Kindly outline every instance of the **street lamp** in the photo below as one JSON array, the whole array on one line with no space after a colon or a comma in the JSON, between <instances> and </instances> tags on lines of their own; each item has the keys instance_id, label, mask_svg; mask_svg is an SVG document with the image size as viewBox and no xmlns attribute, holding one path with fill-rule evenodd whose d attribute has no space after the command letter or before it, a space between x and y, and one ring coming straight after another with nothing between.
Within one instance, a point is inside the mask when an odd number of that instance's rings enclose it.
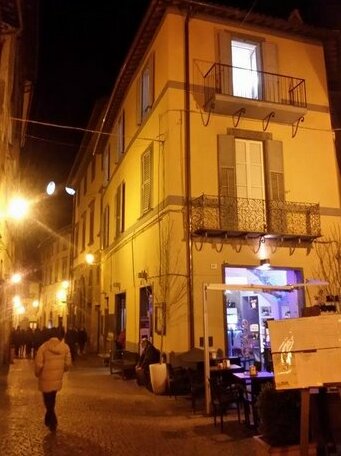
<instances>
[{"instance_id":1,"label":"street lamp","mask_svg":"<svg viewBox=\"0 0 341 456\"><path fill-rule=\"evenodd\" d=\"M90 265L94 264L95 258L93 254L89 253L88 252L85 256L86 263Z\"/></svg>"},{"instance_id":2,"label":"street lamp","mask_svg":"<svg viewBox=\"0 0 341 456\"><path fill-rule=\"evenodd\" d=\"M29 211L29 206L30 206L29 202L25 199L21 197L13 197L9 202L7 213L8 216L16 220L20 220L26 217Z\"/></svg>"},{"instance_id":3,"label":"street lamp","mask_svg":"<svg viewBox=\"0 0 341 456\"><path fill-rule=\"evenodd\" d=\"M11 278L11 281L13 284L17 284L21 282L22 280L22 275L19 273L14 273Z\"/></svg>"},{"instance_id":4,"label":"street lamp","mask_svg":"<svg viewBox=\"0 0 341 456\"><path fill-rule=\"evenodd\" d=\"M55 182L54 181L50 181L47 186L46 189L46 193L50 196L56 193L57 189L57 186ZM65 186L64 189L66 193L72 196L75 195L76 191L74 188L67 186Z\"/></svg>"}]
</instances>

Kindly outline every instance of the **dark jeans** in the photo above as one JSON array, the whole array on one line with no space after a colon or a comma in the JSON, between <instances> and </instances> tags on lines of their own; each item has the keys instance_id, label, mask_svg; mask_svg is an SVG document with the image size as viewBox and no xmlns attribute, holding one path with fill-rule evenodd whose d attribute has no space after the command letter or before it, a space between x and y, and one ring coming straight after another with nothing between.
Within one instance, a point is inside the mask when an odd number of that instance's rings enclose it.
<instances>
[{"instance_id":1,"label":"dark jeans","mask_svg":"<svg viewBox=\"0 0 341 456\"><path fill-rule=\"evenodd\" d=\"M43 395L44 404L46 409L45 420L45 425L49 426L50 427L56 427L57 425L57 418L55 412L55 404L57 391L52 391L50 392L44 392Z\"/></svg>"},{"instance_id":2,"label":"dark jeans","mask_svg":"<svg viewBox=\"0 0 341 456\"><path fill-rule=\"evenodd\" d=\"M136 369L136 373L137 383L139 386L145 386L147 389L152 390L150 378L149 367L148 365L147 368L140 369Z\"/></svg>"}]
</instances>

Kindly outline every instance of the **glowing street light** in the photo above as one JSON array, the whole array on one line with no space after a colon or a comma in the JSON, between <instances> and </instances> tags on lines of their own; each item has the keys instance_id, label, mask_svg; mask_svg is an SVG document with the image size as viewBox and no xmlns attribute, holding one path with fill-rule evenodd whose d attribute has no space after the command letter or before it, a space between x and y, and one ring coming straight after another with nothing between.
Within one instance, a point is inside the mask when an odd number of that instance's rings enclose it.
<instances>
[{"instance_id":1,"label":"glowing street light","mask_svg":"<svg viewBox=\"0 0 341 456\"><path fill-rule=\"evenodd\" d=\"M85 259L87 264L92 265L94 263L95 259L94 255L90 253L89 253L85 255Z\"/></svg>"},{"instance_id":2,"label":"glowing street light","mask_svg":"<svg viewBox=\"0 0 341 456\"><path fill-rule=\"evenodd\" d=\"M17 309L21 307L22 307L21 299L19 295L15 295L12 300L14 308Z\"/></svg>"},{"instance_id":3,"label":"glowing street light","mask_svg":"<svg viewBox=\"0 0 341 456\"><path fill-rule=\"evenodd\" d=\"M65 288L65 290L69 288L70 284L68 280L64 280L61 285L64 290Z\"/></svg>"},{"instance_id":4,"label":"glowing street light","mask_svg":"<svg viewBox=\"0 0 341 456\"><path fill-rule=\"evenodd\" d=\"M56 294L56 298L63 303L64 302L66 302L66 293L65 289L59 289Z\"/></svg>"},{"instance_id":5,"label":"glowing street light","mask_svg":"<svg viewBox=\"0 0 341 456\"><path fill-rule=\"evenodd\" d=\"M22 306L20 306L16 309L16 313L19 315L21 315L25 313L25 307L21 305Z\"/></svg>"},{"instance_id":6,"label":"glowing street light","mask_svg":"<svg viewBox=\"0 0 341 456\"><path fill-rule=\"evenodd\" d=\"M26 217L28 213L29 209L29 202L25 199L21 197L16 197L9 201L9 203L7 213L9 217L14 219L16 220L20 220Z\"/></svg>"},{"instance_id":7,"label":"glowing street light","mask_svg":"<svg viewBox=\"0 0 341 456\"><path fill-rule=\"evenodd\" d=\"M11 278L11 281L13 284L17 284L21 282L22 281L22 277L20 273L14 273Z\"/></svg>"}]
</instances>

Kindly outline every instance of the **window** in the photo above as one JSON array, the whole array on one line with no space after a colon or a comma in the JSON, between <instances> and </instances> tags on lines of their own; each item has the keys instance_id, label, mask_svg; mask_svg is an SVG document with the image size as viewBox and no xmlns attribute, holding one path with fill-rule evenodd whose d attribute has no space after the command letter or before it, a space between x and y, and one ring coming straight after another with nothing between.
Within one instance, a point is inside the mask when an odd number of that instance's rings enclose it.
<instances>
[{"instance_id":1,"label":"window","mask_svg":"<svg viewBox=\"0 0 341 456\"><path fill-rule=\"evenodd\" d=\"M240 35L236 36L225 30L218 33L218 59L220 63L220 67L218 82L222 94L274 102L281 102L279 91L278 68L277 45L268 41L260 40L256 37Z\"/></svg>"},{"instance_id":2,"label":"window","mask_svg":"<svg viewBox=\"0 0 341 456\"><path fill-rule=\"evenodd\" d=\"M84 175L83 186L83 194L85 195L87 192L87 170L86 170Z\"/></svg>"},{"instance_id":3,"label":"window","mask_svg":"<svg viewBox=\"0 0 341 456\"><path fill-rule=\"evenodd\" d=\"M77 257L78 253L78 249L79 235L79 224L77 223L74 230L74 258Z\"/></svg>"},{"instance_id":4,"label":"window","mask_svg":"<svg viewBox=\"0 0 341 456\"><path fill-rule=\"evenodd\" d=\"M124 232L125 226L125 183L123 182L118 186L116 194L116 237L117 237L122 233Z\"/></svg>"},{"instance_id":5,"label":"window","mask_svg":"<svg viewBox=\"0 0 341 456\"><path fill-rule=\"evenodd\" d=\"M94 240L94 221L95 205L95 201L92 201L89 205L89 245L93 244Z\"/></svg>"},{"instance_id":6,"label":"window","mask_svg":"<svg viewBox=\"0 0 341 456\"><path fill-rule=\"evenodd\" d=\"M263 139L265 140L236 138L232 135L218 135L219 190L219 196L221 208L220 215L220 223L224 229L232 231L240 231L245 230L262 231L266 225L275 232L284 232L285 226L285 212L282 204L276 204L272 201L284 201L285 197L284 182L283 152L281 141ZM252 212L257 217L249 217ZM247 134L250 138L255 135Z\"/></svg>"},{"instance_id":7,"label":"window","mask_svg":"<svg viewBox=\"0 0 341 456\"><path fill-rule=\"evenodd\" d=\"M152 203L152 146L141 156L141 212L142 214L146 212L151 209Z\"/></svg>"},{"instance_id":8,"label":"window","mask_svg":"<svg viewBox=\"0 0 341 456\"><path fill-rule=\"evenodd\" d=\"M125 149L125 121L124 110L118 119L116 126L116 151L117 151L116 156L116 160L118 163L120 159L124 153Z\"/></svg>"},{"instance_id":9,"label":"window","mask_svg":"<svg viewBox=\"0 0 341 456\"><path fill-rule=\"evenodd\" d=\"M252 43L233 39L231 42L231 49L232 61L233 95L247 98L258 99L260 90L259 83L259 78L257 70L259 70L259 43Z\"/></svg>"},{"instance_id":10,"label":"window","mask_svg":"<svg viewBox=\"0 0 341 456\"><path fill-rule=\"evenodd\" d=\"M86 213L85 211L82 215L82 230L81 247L81 251L83 251L85 250L85 246L86 240L85 242L86 236Z\"/></svg>"},{"instance_id":11,"label":"window","mask_svg":"<svg viewBox=\"0 0 341 456\"><path fill-rule=\"evenodd\" d=\"M56 258L54 272L55 273L54 276L54 281L55 283L58 282L59 265L59 260L57 259Z\"/></svg>"},{"instance_id":12,"label":"window","mask_svg":"<svg viewBox=\"0 0 341 456\"><path fill-rule=\"evenodd\" d=\"M92 182L95 178L96 172L96 155L94 155L92 159L91 166L91 180Z\"/></svg>"},{"instance_id":13,"label":"window","mask_svg":"<svg viewBox=\"0 0 341 456\"><path fill-rule=\"evenodd\" d=\"M237 197L252 199L265 199L265 193L263 167L263 145L261 141L253 141L241 139L235 139L236 163L236 191Z\"/></svg>"},{"instance_id":14,"label":"window","mask_svg":"<svg viewBox=\"0 0 341 456\"><path fill-rule=\"evenodd\" d=\"M62 260L62 275L61 279L64 280L66 280L68 278L67 269L67 257L63 257Z\"/></svg>"},{"instance_id":15,"label":"window","mask_svg":"<svg viewBox=\"0 0 341 456\"><path fill-rule=\"evenodd\" d=\"M103 184L105 187L108 183L110 179L110 172L111 174L110 167L110 143L108 143L103 154L102 160L103 174Z\"/></svg>"},{"instance_id":16,"label":"window","mask_svg":"<svg viewBox=\"0 0 341 456\"><path fill-rule=\"evenodd\" d=\"M152 107L154 100L154 53L149 58L146 65L143 69L140 77L137 82L137 123L139 126L148 114Z\"/></svg>"},{"instance_id":17,"label":"window","mask_svg":"<svg viewBox=\"0 0 341 456\"><path fill-rule=\"evenodd\" d=\"M102 246L103 248L107 248L109 244L109 230L110 226L109 213L109 206L107 205L104 210L103 215L102 235Z\"/></svg>"}]
</instances>

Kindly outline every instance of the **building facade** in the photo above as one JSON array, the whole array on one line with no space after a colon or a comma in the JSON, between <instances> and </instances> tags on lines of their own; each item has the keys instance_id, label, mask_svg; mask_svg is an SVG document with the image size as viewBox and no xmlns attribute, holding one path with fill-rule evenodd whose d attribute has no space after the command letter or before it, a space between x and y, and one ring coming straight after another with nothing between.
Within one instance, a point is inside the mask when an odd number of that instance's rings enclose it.
<instances>
[{"instance_id":1,"label":"building facade","mask_svg":"<svg viewBox=\"0 0 341 456\"><path fill-rule=\"evenodd\" d=\"M70 317L68 312L70 296L70 265L72 248L71 233L71 225L58 231L56 235L50 237L43 241L40 246L40 253L42 273L42 279L37 323L40 328L46 327L50 328L63 326L66 329Z\"/></svg>"},{"instance_id":2,"label":"building facade","mask_svg":"<svg viewBox=\"0 0 341 456\"><path fill-rule=\"evenodd\" d=\"M20 262L20 252L17 248L17 242L20 232L8 215L8 206L11 199L19 193L19 157L23 142L25 127L25 120L28 114L32 92L32 84L35 73L35 43L34 36L36 32L36 4L35 0L30 0L26 2L3 2L0 6L0 362L8 362L9 356L9 336L12 323L13 309L12 299L16 293L10 281L10 276L15 272ZM29 47L27 41L30 37Z\"/></svg>"},{"instance_id":3,"label":"building facade","mask_svg":"<svg viewBox=\"0 0 341 456\"><path fill-rule=\"evenodd\" d=\"M88 349L99 352L109 350L110 341L109 320L108 308L104 304L101 312L101 216L102 208L101 204L103 185L104 165L102 155L93 153L97 146L100 137L95 134L87 133L84 137L69 177L70 185L77 190L74 196L72 254L72 297L69 310L69 323L78 328L85 327L89 336ZM105 100L97 102L87 128L93 132L100 128L99 122L105 111Z\"/></svg>"},{"instance_id":4,"label":"building facade","mask_svg":"<svg viewBox=\"0 0 341 456\"><path fill-rule=\"evenodd\" d=\"M75 204L75 241L74 270L81 262L93 224L100 227L100 238L95 249L99 285L98 318L106 322L114 338L125 328L127 349L136 349L141 336L146 335L164 352L182 351L203 345L203 287L205 283L230 284L231 290L209 293L207 314L211 349L220 349L225 353L261 356L268 343L266 320L270 318L291 318L300 316L304 307L314 304L314 298L321 288L318 283L306 285L308 281L321 279L316 260L316 245L321 248L332 231L340 229L340 184L330 117L324 50L324 39L333 40L335 35L309 27L254 14L246 15L236 9L198 2L153 0L150 6L120 73L106 107L97 120L101 133L93 136L88 155L101 162L101 190L96 186L95 193L100 196L92 223L90 196L94 190L86 184L91 162L83 170L79 156L75 165L81 174L74 182L83 205ZM277 292L247 289L249 284L279 286ZM74 281L74 298L82 287ZM290 284L295 286L288 292L279 288Z\"/></svg>"}]
</instances>

